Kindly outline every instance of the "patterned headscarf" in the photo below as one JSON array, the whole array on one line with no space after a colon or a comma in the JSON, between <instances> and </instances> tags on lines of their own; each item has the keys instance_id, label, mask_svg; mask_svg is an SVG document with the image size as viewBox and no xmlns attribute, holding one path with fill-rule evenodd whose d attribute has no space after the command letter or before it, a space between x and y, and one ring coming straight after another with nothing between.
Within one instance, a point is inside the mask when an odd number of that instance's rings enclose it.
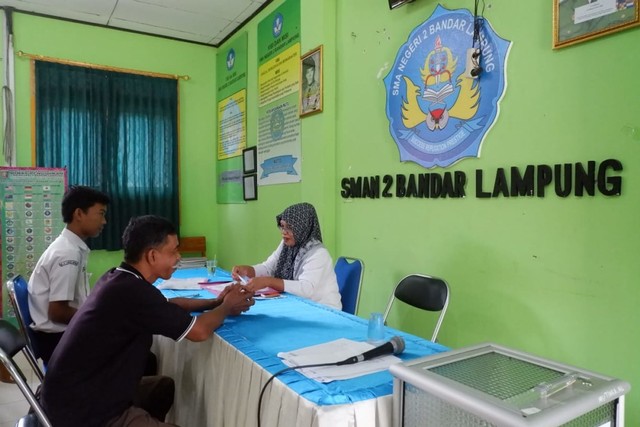
<instances>
[{"instance_id":1,"label":"patterned headscarf","mask_svg":"<svg viewBox=\"0 0 640 427\"><path fill-rule=\"evenodd\" d=\"M284 245L276 266L274 277L289 280L295 280L294 275L299 269L299 265L304 257L304 254L314 247L322 244L322 239L320 227L315 208L310 203L299 203L286 208L281 214L276 216L277 225L279 226L281 220L284 220L292 230L295 241L295 245L291 247Z\"/></svg>"}]
</instances>

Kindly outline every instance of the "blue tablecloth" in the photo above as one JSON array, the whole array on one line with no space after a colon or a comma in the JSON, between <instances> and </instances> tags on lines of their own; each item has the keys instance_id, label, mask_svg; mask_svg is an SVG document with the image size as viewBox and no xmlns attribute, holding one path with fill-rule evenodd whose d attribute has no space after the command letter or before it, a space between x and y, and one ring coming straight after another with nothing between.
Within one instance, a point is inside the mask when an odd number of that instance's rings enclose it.
<instances>
[{"instance_id":1,"label":"blue tablecloth","mask_svg":"<svg viewBox=\"0 0 640 427\"><path fill-rule=\"evenodd\" d=\"M274 373L286 367L276 355L280 352L289 351L342 338L358 341L366 341L368 322L356 316L286 293L283 298L261 300L257 300L251 310L239 316L227 318L224 323L216 332L219 336L269 372ZM301 396L318 405L330 405L350 403L392 394L393 383L391 374L387 371L367 375L352 379L320 383L294 371L282 374L278 378ZM448 350L447 348L419 337L386 327L385 338L387 340L394 336L402 336L405 342L405 351L398 356L404 361ZM174 277L182 278L206 276L206 269L176 270Z\"/></svg>"}]
</instances>

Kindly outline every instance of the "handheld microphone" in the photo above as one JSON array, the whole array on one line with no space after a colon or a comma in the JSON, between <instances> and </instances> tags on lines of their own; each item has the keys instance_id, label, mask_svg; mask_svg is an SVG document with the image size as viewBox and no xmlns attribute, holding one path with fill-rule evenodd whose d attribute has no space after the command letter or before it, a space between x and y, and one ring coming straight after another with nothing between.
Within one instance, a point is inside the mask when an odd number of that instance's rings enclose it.
<instances>
[{"instance_id":1,"label":"handheld microphone","mask_svg":"<svg viewBox=\"0 0 640 427\"><path fill-rule=\"evenodd\" d=\"M391 340L383 344L360 355L351 357L337 363L335 364L338 366L352 364L367 360L369 360L380 356L393 354L396 355L402 353L405 348L405 343L403 338L399 336L393 336Z\"/></svg>"}]
</instances>

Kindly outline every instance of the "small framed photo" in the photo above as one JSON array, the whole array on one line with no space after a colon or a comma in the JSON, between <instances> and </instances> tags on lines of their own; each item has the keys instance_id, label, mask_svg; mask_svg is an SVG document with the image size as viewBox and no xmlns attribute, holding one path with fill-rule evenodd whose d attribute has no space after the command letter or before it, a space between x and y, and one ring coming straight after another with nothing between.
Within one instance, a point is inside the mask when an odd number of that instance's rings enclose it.
<instances>
[{"instance_id":1,"label":"small framed photo","mask_svg":"<svg viewBox=\"0 0 640 427\"><path fill-rule=\"evenodd\" d=\"M299 105L301 117L315 113L321 112L323 108L323 46L321 45L302 56L300 61L300 100Z\"/></svg>"},{"instance_id":2,"label":"small framed photo","mask_svg":"<svg viewBox=\"0 0 640 427\"><path fill-rule=\"evenodd\" d=\"M553 49L559 48L571 45L615 32L638 25L640 21L638 8L640 0L553 0Z\"/></svg>"},{"instance_id":3,"label":"small framed photo","mask_svg":"<svg viewBox=\"0 0 640 427\"><path fill-rule=\"evenodd\" d=\"M243 174L247 174L256 173L257 167L256 146L243 149Z\"/></svg>"},{"instance_id":4,"label":"small framed photo","mask_svg":"<svg viewBox=\"0 0 640 427\"><path fill-rule=\"evenodd\" d=\"M250 174L252 175L247 175L243 177L243 198L245 201L252 200L257 200L257 174Z\"/></svg>"}]
</instances>

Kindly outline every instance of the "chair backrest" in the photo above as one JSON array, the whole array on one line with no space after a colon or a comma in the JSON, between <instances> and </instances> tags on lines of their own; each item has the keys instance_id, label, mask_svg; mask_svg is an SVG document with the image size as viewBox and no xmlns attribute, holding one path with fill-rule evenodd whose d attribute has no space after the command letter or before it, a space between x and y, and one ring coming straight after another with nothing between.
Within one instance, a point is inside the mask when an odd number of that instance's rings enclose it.
<instances>
[{"instance_id":1,"label":"chair backrest","mask_svg":"<svg viewBox=\"0 0 640 427\"><path fill-rule=\"evenodd\" d=\"M29 347L36 358L40 357L36 339L34 331L29 326L32 322L28 301L28 282L20 275L18 275L7 282L7 288L10 302L13 306L20 329Z\"/></svg>"},{"instance_id":2,"label":"chair backrest","mask_svg":"<svg viewBox=\"0 0 640 427\"><path fill-rule=\"evenodd\" d=\"M362 281L364 274L364 265L363 261L357 258L343 256L338 258L334 269L336 274L338 284L342 302L342 311L355 314L358 306Z\"/></svg>"},{"instance_id":3,"label":"chair backrest","mask_svg":"<svg viewBox=\"0 0 640 427\"><path fill-rule=\"evenodd\" d=\"M448 307L450 291L447 283L444 279L418 274L412 274L403 278L396 286L389 300L383 317L385 324L390 311L395 299L399 300L414 307L424 310L436 312L440 312L439 316L434 329L431 341L436 342L438 333Z\"/></svg>"},{"instance_id":4,"label":"chair backrest","mask_svg":"<svg viewBox=\"0 0 640 427\"><path fill-rule=\"evenodd\" d=\"M23 336L8 320L0 319L0 362L4 365L27 400L37 417L41 426L47 427L51 427L51 424L42 408L37 400L34 392L29 385L24 374L14 359L17 354L22 351L35 372L40 374L40 378L42 381L42 374L33 354L27 345ZM18 425L34 425L27 422L33 417L27 416L22 419Z\"/></svg>"},{"instance_id":5,"label":"chair backrest","mask_svg":"<svg viewBox=\"0 0 640 427\"><path fill-rule=\"evenodd\" d=\"M194 237L179 237L179 245L178 249L181 255L186 254L192 254L197 253L202 257L206 257L206 238L203 236L198 236Z\"/></svg>"}]
</instances>

